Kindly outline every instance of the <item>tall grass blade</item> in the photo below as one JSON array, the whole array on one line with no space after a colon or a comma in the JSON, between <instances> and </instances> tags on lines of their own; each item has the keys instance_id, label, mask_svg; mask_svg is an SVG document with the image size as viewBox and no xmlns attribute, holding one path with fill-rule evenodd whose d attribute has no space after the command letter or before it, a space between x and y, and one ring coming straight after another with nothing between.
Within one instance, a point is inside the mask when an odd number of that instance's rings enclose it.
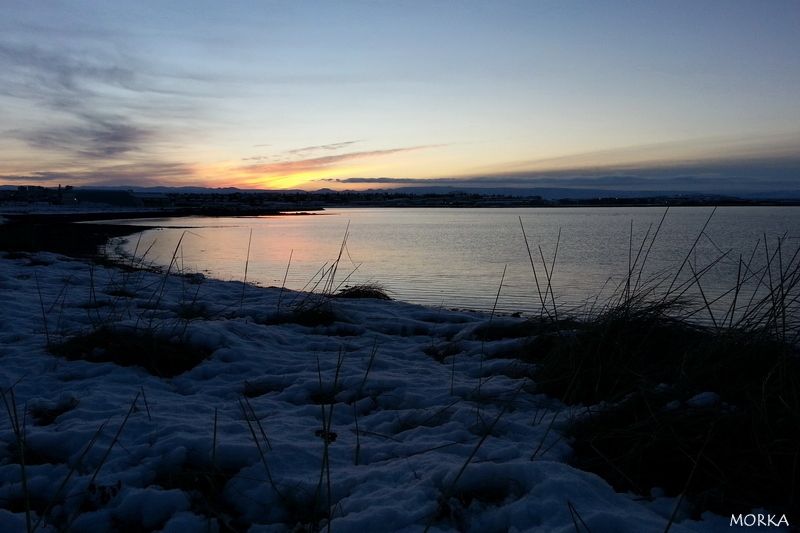
<instances>
[{"instance_id":1,"label":"tall grass blade","mask_svg":"<svg viewBox=\"0 0 800 533\"><path fill-rule=\"evenodd\" d=\"M148 421L152 421L152 419L145 393L143 386L140 388L148 418Z\"/></svg>"},{"instance_id":2,"label":"tall grass blade","mask_svg":"<svg viewBox=\"0 0 800 533\"><path fill-rule=\"evenodd\" d=\"M376 334L373 344L370 356L366 370L363 378L359 386L357 394L357 398L360 399L361 395L363 394L363 390L372 367L379 347L378 342L378 337Z\"/></svg>"},{"instance_id":3,"label":"tall grass blade","mask_svg":"<svg viewBox=\"0 0 800 533\"><path fill-rule=\"evenodd\" d=\"M637 280L634 286L634 292L639 289L645 265L647 264L647 260L655 242L657 237L660 233L661 228L669 211L669 207L667 207L664 212L654 233L650 241L644 256L639 266L639 271L637 276ZM641 243L643 244L647 240L647 234ZM637 262L639 257L637 254ZM649 235L649 228L648 233Z\"/></svg>"},{"instance_id":4,"label":"tall grass blade","mask_svg":"<svg viewBox=\"0 0 800 533\"><path fill-rule=\"evenodd\" d=\"M578 524L578 520L580 523L585 529L587 533L592 533L591 530L582 518L572 503L568 499L567 503L568 507L575 529L576 533L581 533L581 530Z\"/></svg>"},{"instance_id":5,"label":"tall grass blade","mask_svg":"<svg viewBox=\"0 0 800 533\"><path fill-rule=\"evenodd\" d=\"M108 458L114 446L117 442L127 422L134 411L139 394L137 393L126 415L108 447L94 471L92 476L82 494L79 502L75 510L68 521L64 529L68 532L73 522L81 514L81 509L89 493L90 488L94 483L102 467Z\"/></svg>"},{"instance_id":6,"label":"tall grass blade","mask_svg":"<svg viewBox=\"0 0 800 533\"><path fill-rule=\"evenodd\" d=\"M343 254L345 250L349 232L350 221L348 221L337 259L335 260L329 273L329 276L323 288L323 295L329 295L333 293L334 280Z\"/></svg>"},{"instance_id":7,"label":"tall grass blade","mask_svg":"<svg viewBox=\"0 0 800 533\"><path fill-rule=\"evenodd\" d=\"M694 465L688 477L685 485L676 504L663 533L668 533L676 518L679 510L688 492L691 483L694 477L701 458L707 446L711 439L712 431L709 431L707 435L704 443L696 459L694 459Z\"/></svg>"},{"instance_id":8,"label":"tall grass blade","mask_svg":"<svg viewBox=\"0 0 800 533\"><path fill-rule=\"evenodd\" d=\"M281 302L283 297L283 293L285 288L287 279L291 264L293 254L293 250L294 249L290 250L290 255L289 259L283 280L279 294L277 305L277 311L280 311Z\"/></svg>"},{"instance_id":9,"label":"tall grass blade","mask_svg":"<svg viewBox=\"0 0 800 533\"><path fill-rule=\"evenodd\" d=\"M361 450L360 439L360 433L358 423L358 411L356 407L356 402L353 402L354 420L355 426L356 444L354 461L354 465L358 466L359 462L360 448Z\"/></svg>"},{"instance_id":10,"label":"tall grass blade","mask_svg":"<svg viewBox=\"0 0 800 533\"><path fill-rule=\"evenodd\" d=\"M553 304L553 314L552 318L557 321L558 319L558 311L552 284L552 277L554 273L556 259L560 242L561 228L559 228L555 249L552 260L552 264L550 269L547 268L547 265L541 246L538 246L547 281L547 285L545 289L545 299L549 291L552 306Z\"/></svg>"},{"instance_id":11,"label":"tall grass blade","mask_svg":"<svg viewBox=\"0 0 800 533\"><path fill-rule=\"evenodd\" d=\"M47 318L45 311L42 293L41 290L37 273L34 270L34 275L36 283L40 304L41 311L43 319L43 323L45 331L46 339L46 343L48 351L52 351L51 348L52 348L48 329Z\"/></svg>"},{"instance_id":12,"label":"tall grass blade","mask_svg":"<svg viewBox=\"0 0 800 533\"><path fill-rule=\"evenodd\" d=\"M215 406L214 413L214 422L213 431L212 442L211 463L212 467L216 467L216 457L217 439L218 417L218 410Z\"/></svg>"},{"instance_id":13,"label":"tall grass blade","mask_svg":"<svg viewBox=\"0 0 800 533\"><path fill-rule=\"evenodd\" d=\"M476 413L477 417L477 423L480 423L481 419L480 415L481 407L481 388L483 379L484 347L496 310L500 295L502 289L507 268L507 264L506 264L503 271L497 293L481 343L478 378L477 397L477 409Z\"/></svg>"},{"instance_id":14,"label":"tall grass blade","mask_svg":"<svg viewBox=\"0 0 800 533\"><path fill-rule=\"evenodd\" d=\"M436 511L431 516L423 532L427 533L440 510L442 505L448 501L458 481L493 429L496 424L503 416L522 390L523 384L515 390L511 398L505 403L500 411L485 431L484 434L473 449L456 475L453 480L443 494Z\"/></svg>"},{"instance_id":15,"label":"tall grass blade","mask_svg":"<svg viewBox=\"0 0 800 533\"><path fill-rule=\"evenodd\" d=\"M254 420L259 428L261 434L270 451L274 450L273 449L269 440L258 417L255 412L255 411L249 401L249 400L245 395L244 399L251 413Z\"/></svg>"},{"instance_id":16,"label":"tall grass blade","mask_svg":"<svg viewBox=\"0 0 800 533\"><path fill-rule=\"evenodd\" d=\"M66 486L69 480L78 469L83 459L89 452L100 437L108 422L104 422L95 433L81 454L71 468L54 494L53 497L41 514L41 515L33 527L34 532L36 530L42 521L46 519L50 511L57 505L59 496Z\"/></svg>"},{"instance_id":17,"label":"tall grass blade","mask_svg":"<svg viewBox=\"0 0 800 533\"><path fill-rule=\"evenodd\" d=\"M20 424L14 391L12 386L8 391L10 398L10 405L4 390L0 389L4 403L10 420L17 444L19 455L21 474L21 481L24 498L24 505L26 521L26 531L30 533L33 531L31 519L30 493L28 489L28 483L25 456L26 443L24 426Z\"/></svg>"},{"instance_id":18,"label":"tall grass blade","mask_svg":"<svg viewBox=\"0 0 800 533\"><path fill-rule=\"evenodd\" d=\"M148 301L148 307L154 308L158 308L166 292L166 286L174 265L175 265L179 250L180 250L183 238L185 237L186 231L183 231L178 241L174 250L168 266L165 272L159 288L153 294ZM151 313L147 328L148 333L154 331L153 324L156 315L155 313ZM143 315L138 316L135 328L136 330ZM155 302L152 301L155 297Z\"/></svg>"},{"instance_id":19,"label":"tall grass blade","mask_svg":"<svg viewBox=\"0 0 800 533\"><path fill-rule=\"evenodd\" d=\"M248 244L244 275L240 300L240 309L243 305L243 301L245 292L245 288L247 283L247 278L249 263L250 252L251 248L252 236L253 229L250 228Z\"/></svg>"},{"instance_id":20,"label":"tall grass blade","mask_svg":"<svg viewBox=\"0 0 800 533\"><path fill-rule=\"evenodd\" d=\"M543 314L547 313L545 301L545 296L542 292L541 287L536 270L530 247L521 218L519 215L519 220L523 235L523 238L525 243L537 290L541 307L541 313Z\"/></svg>"},{"instance_id":21,"label":"tall grass blade","mask_svg":"<svg viewBox=\"0 0 800 533\"><path fill-rule=\"evenodd\" d=\"M243 417L247 424L256 446L263 464L270 484L284 504L285 506L286 503L284 495L280 492L273 478L264 453L254 428L250 421L250 417L248 414L240 397L238 400Z\"/></svg>"},{"instance_id":22,"label":"tall grass blade","mask_svg":"<svg viewBox=\"0 0 800 533\"><path fill-rule=\"evenodd\" d=\"M716 205L712 211L701 230L695 239L684 259L680 264L678 269L672 281L666 291L664 298L668 295L672 293L672 290L676 283L682 270L690 258L692 254L696 249L701 237L705 234L705 231L712 219L717 209Z\"/></svg>"}]
</instances>

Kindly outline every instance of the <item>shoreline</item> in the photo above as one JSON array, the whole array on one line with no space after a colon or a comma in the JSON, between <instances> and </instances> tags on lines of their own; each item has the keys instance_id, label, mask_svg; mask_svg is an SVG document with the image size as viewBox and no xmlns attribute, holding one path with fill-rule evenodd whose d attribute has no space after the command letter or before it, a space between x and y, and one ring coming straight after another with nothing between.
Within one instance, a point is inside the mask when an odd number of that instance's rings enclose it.
<instances>
[{"instance_id":1,"label":"shoreline","mask_svg":"<svg viewBox=\"0 0 800 533\"><path fill-rule=\"evenodd\" d=\"M157 211L111 211L76 213L4 214L0 214L0 219L5 219L5 223L0 224L0 251L33 253L42 251L83 258L97 258L99 248L105 245L113 238L123 237L160 227L156 225L134 225L107 223L99 222L128 219L172 218L196 216L268 216L308 215L311 213L292 213L258 210L246 212L179 210L159 210Z\"/></svg>"},{"instance_id":2,"label":"shoreline","mask_svg":"<svg viewBox=\"0 0 800 533\"><path fill-rule=\"evenodd\" d=\"M114 224L86 224L68 223L62 224L42 222L26 222L16 221L0 225L0 250L13 253L18 252L32 253L41 252L49 252L78 258L89 259L97 258L99 248L107 243L110 239L127 236L156 227L144 226L134 226Z\"/></svg>"}]
</instances>

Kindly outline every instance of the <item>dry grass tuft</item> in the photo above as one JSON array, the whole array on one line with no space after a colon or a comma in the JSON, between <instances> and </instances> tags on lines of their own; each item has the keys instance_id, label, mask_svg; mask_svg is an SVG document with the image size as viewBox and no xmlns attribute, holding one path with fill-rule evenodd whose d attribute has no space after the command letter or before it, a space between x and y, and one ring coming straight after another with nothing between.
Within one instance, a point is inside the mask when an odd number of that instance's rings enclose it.
<instances>
[{"instance_id":1,"label":"dry grass tuft","mask_svg":"<svg viewBox=\"0 0 800 533\"><path fill-rule=\"evenodd\" d=\"M167 378L173 377L190 370L208 358L210 354L208 350L178 339L161 336L151 331L108 327L104 326L87 333L77 335L64 342L53 346L52 350L55 354L71 360L81 359L92 362L109 362L124 366L140 366L152 375Z\"/></svg>"},{"instance_id":2,"label":"dry grass tuft","mask_svg":"<svg viewBox=\"0 0 800 533\"><path fill-rule=\"evenodd\" d=\"M392 299L387 293L384 287L378 284L365 283L359 285L349 286L341 289L332 295L335 298L352 298L356 299L365 298L375 299L388 301Z\"/></svg>"}]
</instances>

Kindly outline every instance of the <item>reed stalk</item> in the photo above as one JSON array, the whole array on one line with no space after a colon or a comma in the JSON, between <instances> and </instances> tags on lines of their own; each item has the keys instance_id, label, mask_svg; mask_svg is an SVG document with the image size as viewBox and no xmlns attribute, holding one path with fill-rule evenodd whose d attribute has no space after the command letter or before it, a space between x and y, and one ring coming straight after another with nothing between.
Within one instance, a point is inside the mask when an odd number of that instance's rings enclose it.
<instances>
[{"instance_id":1,"label":"reed stalk","mask_svg":"<svg viewBox=\"0 0 800 533\"><path fill-rule=\"evenodd\" d=\"M240 308L242 308L244 299L245 289L247 282L247 278L249 263L250 252L252 239L252 233L254 229L250 228L248 243L246 261L245 266L244 275L240 300Z\"/></svg>"}]
</instances>

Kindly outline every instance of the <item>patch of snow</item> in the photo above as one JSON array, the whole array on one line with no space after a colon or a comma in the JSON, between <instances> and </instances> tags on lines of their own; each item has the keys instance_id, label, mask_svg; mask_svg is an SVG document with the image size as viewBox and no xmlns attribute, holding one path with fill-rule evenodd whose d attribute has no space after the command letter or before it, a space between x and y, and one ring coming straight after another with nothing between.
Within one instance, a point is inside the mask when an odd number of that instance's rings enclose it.
<instances>
[{"instance_id":1,"label":"patch of snow","mask_svg":"<svg viewBox=\"0 0 800 533\"><path fill-rule=\"evenodd\" d=\"M720 396L716 393L712 392L702 392L689 399L686 403L690 406L699 408L702 407L710 407L718 404L721 400Z\"/></svg>"}]
</instances>

